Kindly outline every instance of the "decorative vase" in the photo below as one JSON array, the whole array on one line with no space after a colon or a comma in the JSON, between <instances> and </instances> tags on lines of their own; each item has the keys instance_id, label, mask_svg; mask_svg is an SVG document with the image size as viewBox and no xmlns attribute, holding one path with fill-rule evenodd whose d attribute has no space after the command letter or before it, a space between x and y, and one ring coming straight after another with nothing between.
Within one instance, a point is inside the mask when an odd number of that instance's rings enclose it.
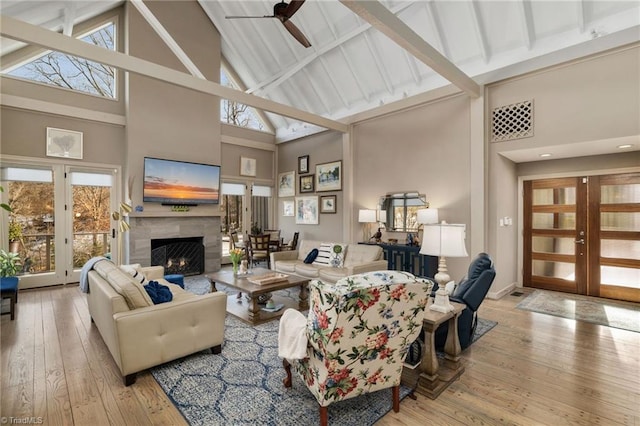
<instances>
[{"instance_id":1,"label":"decorative vase","mask_svg":"<svg viewBox=\"0 0 640 426\"><path fill-rule=\"evenodd\" d=\"M238 274L238 262L233 262L233 274L236 275Z\"/></svg>"}]
</instances>

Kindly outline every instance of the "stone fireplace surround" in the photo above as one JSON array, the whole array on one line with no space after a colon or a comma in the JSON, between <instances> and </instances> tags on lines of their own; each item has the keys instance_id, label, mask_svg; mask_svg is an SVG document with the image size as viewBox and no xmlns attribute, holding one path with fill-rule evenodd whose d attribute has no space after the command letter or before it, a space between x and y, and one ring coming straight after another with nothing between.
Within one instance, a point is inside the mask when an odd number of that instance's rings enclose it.
<instances>
[{"instance_id":1,"label":"stone fireplace surround","mask_svg":"<svg viewBox=\"0 0 640 426\"><path fill-rule=\"evenodd\" d=\"M204 263L205 273L214 272L220 270L221 266L222 242L220 227L220 216L173 216L165 217L135 216L131 215L130 220L131 228L129 232L129 263L139 263L144 266L150 266L151 258L151 239L203 237L205 259Z\"/></svg>"}]
</instances>

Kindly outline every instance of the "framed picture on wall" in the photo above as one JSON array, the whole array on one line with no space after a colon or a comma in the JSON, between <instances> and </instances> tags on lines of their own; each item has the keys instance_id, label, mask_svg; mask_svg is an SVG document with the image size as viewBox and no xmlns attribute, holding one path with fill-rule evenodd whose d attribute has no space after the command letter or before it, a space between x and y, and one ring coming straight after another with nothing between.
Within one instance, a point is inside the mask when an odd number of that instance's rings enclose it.
<instances>
[{"instance_id":1,"label":"framed picture on wall","mask_svg":"<svg viewBox=\"0 0 640 426\"><path fill-rule=\"evenodd\" d=\"M336 161L328 163L320 164L316 165L316 192L329 191L340 191L342 188L341 178L342 174L342 161Z\"/></svg>"},{"instance_id":2,"label":"framed picture on wall","mask_svg":"<svg viewBox=\"0 0 640 426\"><path fill-rule=\"evenodd\" d=\"M330 195L326 196L321 196L320 199L320 213L336 213L337 209L336 204L336 195Z\"/></svg>"},{"instance_id":3,"label":"framed picture on wall","mask_svg":"<svg viewBox=\"0 0 640 426\"><path fill-rule=\"evenodd\" d=\"M244 157L240 157L240 175L245 176L256 176L256 159Z\"/></svg>"},{"instance_id":4,"label":"framed picture on wall","mask_svg":"<svg viewBox=\"0 0 640 426\"><path fill-rule=\"evenodd\" d=\"M301 196L295 198L295 220L296 224L318 224L318 196Z\"/></svg>"},{"instance_id":5,"label":"framed picture on wall","mask_svg":"<svg viewBox=\"0 0 640 426\"><path fill-rule=\"evenodd\" d=\"M287 197L295 195L295 171L289 171L291 172L286 172L278 174L278 197Z\"/></svg>"},{"instance_id":6,"label":"framed picture on wall","mask_svg":"<svg viewBox=\"0 0 640 426\"><path fill-rule=\"evenodd\" d=\"M309 171L309 155L306 155L298 157L298 173L301 174L308 173Z\"/></svg>"},{"instance_id":7,"label":"framed picture on wall","mask_svg":"<svg viewBox=\"0 0 640 426\"><path fill-rule=\"evenodd\" d=\"M300 176L299 179L299 192L301 193L305 193L314 192L314 175L312 174L310 175Z\"/></svg>"},{"instance_id":8,"label":"framed picture on wall","mask_svg":"<svg viewBox=\"0 0 640 426\"><path fill-rule=\"evenodd\" d=\"M295 213L295 209L294 205L295 205L294 201L283 201L283 216L286 217L293 217Z\"/></svg>"},{"instance_id":9,"label":"framed picture on wall","mask_svg":"<svg viewBox=\"0 0 640 426\"><path fill-rule=\"evenodd\" d=\"M83 132L47 127L46 142L46 155L48 156L69 158L76 159L83 159Z\"/></svg>"}]
</instances>

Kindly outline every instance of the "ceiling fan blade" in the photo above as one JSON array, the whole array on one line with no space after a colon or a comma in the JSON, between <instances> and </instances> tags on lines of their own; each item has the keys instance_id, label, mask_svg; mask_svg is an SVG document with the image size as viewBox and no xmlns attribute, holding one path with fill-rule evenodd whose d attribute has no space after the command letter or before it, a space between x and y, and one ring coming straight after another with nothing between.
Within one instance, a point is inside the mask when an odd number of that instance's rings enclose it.
<instances>
[{"instance_id":1,"label":"ceiling fan blade","mask_svg":"<svg viewBox=\"0 0 640 426\"><path fill-rule=\"evenodd\" d=\"M273 15L253 16L239 16L234 15L230 16L225 16L225 19L239 19L252 18L250 19L257 18L274 18L277 16Z\"/></svg>"},{"instance_id":2,"label":"ceiling fan blade","mask_svg":"<svg viewBox=\"0 0 640 426\"><path fill-rule=\"evenodd\" d=\"M286 19L287 19L291 18L303 4L306 0L292 0L284 11L282 16Z\"/></svg>"},{"instance_id":3,"label":"ceiling fan blade","mask_svg":"<svg viewBox=\"0 0 640 426\"><path fill-rule=\"evenodd\" d=\"M286 20L282 23L285 27L293 36L297 40L306 48L310 47L312 45L311 44L305 36L291 21L287 20Z\"/></svg>"}]
</instances>

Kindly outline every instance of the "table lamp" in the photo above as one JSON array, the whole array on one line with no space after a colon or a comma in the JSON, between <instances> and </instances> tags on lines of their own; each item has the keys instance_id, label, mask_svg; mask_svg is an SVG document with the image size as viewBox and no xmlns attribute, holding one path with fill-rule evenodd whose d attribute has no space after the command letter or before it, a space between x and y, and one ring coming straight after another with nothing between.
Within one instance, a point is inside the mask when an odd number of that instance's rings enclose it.
<instances>
[{"instance_id":1,"label":"table lamp","mask_svg":"<svg viewBox=\"0 0 640 426\"><path fill-rule=\"evenodd\" d=\"M432 208L423 209L417 210L416 219L417 224L418 222L418 239L421 243L423 240L423 236L422 234L424 225L429 224L436 224L439 222L438 215L438 209Z\"/></svg>"},{"instance_id":2,"label":"table lamp","mask_svg":"<svg viewBox=\"0 0 640 426\"><path fill-rule=\"evenodd\" d=\"M368 242L371 236L370 225L372 223L376 223L377 221L376 214L376 210L368 209L359 209L359 216L358 221L363 224L363 242Z\"/></svg>"},{"instance_id":3,"label":"table lamp","mask_svg":"<svg viewBox=\"0 0 640 426\"><path fill-rule=\"evenodd\" d=\"M438 285L438 288L434 302L430 307L431 310L435 310L441 312L447 312L453 309L449 302L448 294L445 289L446 284L451 280L447 270L446 261L445 257L467 257L468 255L465 246L465 235L466 225L462 224L448 224L443 221L441 224L427 224L424 228L424 234L420 254L438 256L439 258L438 271L434 278Z\"/></svg>"}]
</instances>

